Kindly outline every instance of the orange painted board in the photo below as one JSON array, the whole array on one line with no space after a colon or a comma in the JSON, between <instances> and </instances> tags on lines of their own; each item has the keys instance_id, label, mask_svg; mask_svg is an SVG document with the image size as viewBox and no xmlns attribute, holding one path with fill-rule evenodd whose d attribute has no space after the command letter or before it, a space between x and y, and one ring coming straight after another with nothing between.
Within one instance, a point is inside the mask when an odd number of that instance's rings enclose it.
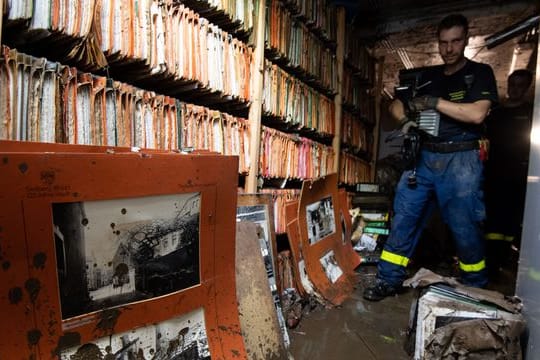
<instances>
[{"instance_id":1,"label":"orange painted board","mask_svg":"<svg viewBox=\"0 0 540 360\"><path fill-rule=\"evenodd\" d=\"M235 228L237 169L237 158L213 155L141 154L130 153L98 154L0 152L0 191L3 204L0 221L24 226L2 226L2 248L17 248L16 252L6 253L20 269L26 252L26 270L11 274L8 282L1 285L4 293L17 284L26 284L34 320L33 327L18 311L7 315L4 322L12 324L14 342L2 344L2 353L9 358L53 358L80 345L93 342L104 344L102 339L128 333L154 334L160 331L160 336L146 336L150 342L138 350L149 352L164 351L163 337L178 348L179 335L184 341L189 335L186 329L173 329L176 325L185 323L187 314L203 318L207 344L212 358L223 359L247 358L240 330L235 289ZM23 334L33 334L31 346L20 346ZM14 326L12 320L23 320Z\"/></svg>"},{"instance_id":2,"label":"orange painted board","mask_svg":"<svg viewBox=\"0 0 540 360\"><path fill-rule=\"evenodd\" d=\"M304 181L301 192L298 211L298 221L304 259L309 278L322 296L334 305L340 305L353 291L354 273L351 269L349 255L344 250L341 229L339 225L340 213L337 183L337 174L332 174L312 182Z\"/></svg>"},{"instance_id":3,"label":"orange painted board","mask_svg":"<svg viewBox=\"0 0 540 360\"><path fill-rule=\"evenodd\" d=\"M349 259L349 268L354 271L361 263L361 258L358 254L353 248L351 240L352 232L352 221L349 210L348 199L346 191L344 189L340 189L338 193L341 223L342 225L342 241L343 251L347 254L346 258Z\"/></svg>"},{"instance_id":4,"label":"orange painted board","mask_svg":"<svg viewBox=\"0 0 540 360\"><path fill-rule=\"evenodd\" d=\"M20 353L14 353L12 359L27 359L37 354L36 339L39 339L39 334L35 329L35 322L31 299L33 294L32 289L33 282L29 274L29 265L34 266L33 260L38 265L40 258L28 259L24 235L18 239L13 238L13 234L20 233L20 229L24 229L24 223L21 214L23 209L21 203L15 204L11 207L5 205L7 201L5 193L1 191L0 196L0 262L2 266L0 270L0 312L2 320L0 324L0 331L3 335L0 339L0 357L4 358L7 348L20 349Z\"/></svg>"},{"instance_id":5,"label":"orange painted board","mask_svg":"<svg viewBox=\"0 0 540 360\"><path fill-rule=\"evenodd\" d=\"M304 260L302 255L297 213L298 211L298 201L290 201L285 206L285 213L287 236L291 250L293 265L293 273L295 277L298 293L303 297L307 296L307 292L302 283L301 278L302 274L300 272L299 263Z\"/></svg>"}]
</instances>

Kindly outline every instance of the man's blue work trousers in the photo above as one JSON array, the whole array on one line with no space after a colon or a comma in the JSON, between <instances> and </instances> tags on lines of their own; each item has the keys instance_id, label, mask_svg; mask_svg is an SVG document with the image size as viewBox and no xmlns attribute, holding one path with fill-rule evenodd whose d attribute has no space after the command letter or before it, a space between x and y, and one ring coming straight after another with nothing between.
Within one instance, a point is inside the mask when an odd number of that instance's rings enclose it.
<instances>
[{"instance_id":1,"label":"man's blue work trousers","mask_svg":"<svg viewBox=\"0 0 540 360\"><path fill-rule=\"evenodd\" d=\"M378 267L378 277L392 285L400 285L406 276L406 267L414 251L422 231L434 206L433 201L437 201L443 218L451 229L456 245L462 283L470 286L481 287L487 285L487 273L484 256L484 242L481 224L485 217L482 186L483 176L483 165L477 150L446 153L438 153L421 150L416 169L417 187L408 187L408 177L412 171L405 171L398 184L394 204L394 214L390 235L384 247Z\"/></svg>"}]
</instances>

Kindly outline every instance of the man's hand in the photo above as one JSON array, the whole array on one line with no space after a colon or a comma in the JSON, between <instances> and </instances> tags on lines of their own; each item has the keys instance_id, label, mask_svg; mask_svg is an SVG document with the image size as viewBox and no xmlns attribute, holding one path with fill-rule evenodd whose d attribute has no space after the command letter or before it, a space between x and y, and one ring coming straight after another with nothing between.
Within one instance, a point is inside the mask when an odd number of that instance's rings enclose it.
<instances>
[{"instance_id":1,"label":"man's hand","mask_svg":"<svg viewBox=\"0 0 540 360\"><path fill-rule=\"evenodd\" d=\"M400 129L403 134L407 134L413 126L414 127L418 127L418 124L414 121L405 116L400 121Z\"/></svg>"},{"instance_id":2,"label":"man's hand","mask_svg":"<svg viewBox=\"0 0 540 360\"><path fill-rule=\"evenodd\" d=\"M423 95L425 96L416 97L409 101L409 107L412 111L416 111L417 112L432 109L436 109L439 99L438 97L428 96L430 95Z\"/></svg>"}]
</instances>

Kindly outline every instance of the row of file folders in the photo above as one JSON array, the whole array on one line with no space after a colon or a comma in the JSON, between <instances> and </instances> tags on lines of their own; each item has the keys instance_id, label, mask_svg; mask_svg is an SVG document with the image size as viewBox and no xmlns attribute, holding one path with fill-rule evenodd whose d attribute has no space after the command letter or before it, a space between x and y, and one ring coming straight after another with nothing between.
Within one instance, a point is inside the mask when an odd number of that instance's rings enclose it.
<instances>
[{"instance_id":1,"label":"row of file folders","mask_svg":"<svg viewBox=\"0 0 540 360\"><path fill-rule=\"evenodd\" d=\"M362 182L370 182L371 171L371 167L369 163L354 156L342 152L340 163L339 183L347 185L355 185ZM271 194L273 199L274 209L275 232L281 234L286 233L286 204L289 202L298 200L300 195L300 189L280 189L266 188L261 190L262 193Z\"/></svg>"},{"instance_id":2,"label":"row of file folders","mask_svg":"<svg viewBox=\"0 0 540 360\"><path fill-rule=\"evenodd\" d=\"M348 25L346 31L346 39L344 53L345 51L345 62L355 69L353 72L355 76L360 78L361 80L370 84L374 84L375 74L375 59L368 51L364 41L359 36L355 36L356 30L353 25Z\"/></svg>"},{"instance_id":3,"label":"row of file folders","mask_svg":"<svg viewBox=\"0 0 540 360\"><path fill-rule=\"evenodd\" d=\"M119 1L103 0L86 0L74 2L70 0L6 0L8 20L23 20L32 19L31 27L35 29L66 30L67 34L82 34L90 25L94 8L103 9L108 14L114 15L114 11L123 12L141 12L148 8L151 1L147 0L123 0ZM184 1L172 0L168 4L181 3L192 4L202 9L206 8L206 13L214 12L223 14L232 23L245 32L251 31L254 21L254 0L188 0ZM83 20L79 23L75 19Z\"/></svg>"},{"instance_id":4,"label":"row of file folders","mask_svg":"<svg viewBox=\"0 0 540 360\"><path fill-rule=\"evenodd\" d=\"M74 63L81 69L94 72L108 67L120 74L126 74L126 64L135 70L129 73L130 83L167 79L167 88L171 89L169 95L174 95L175 86L189 84L193 87L211 91L245 102L250 100L250 91L252 60L252 48L177 1L171 0L88 0L84 1L58 0L23 1L8 0L5 9L6 26L5 37L17 47L38 48L40 53L53 55L57 59ZM232 1L221 1L225 6L232 6ZM242 6L243 11L248 11L251 6Z\"/></svg>"},{"instance_id":5,"label":"row of file folders","mask_svg":"<svg viewBox=\"0 0 540 360\"><path fill-rule=\"evenodd\" d=\"M27 55L3 46L0 61L0 111L3 115L0 125L0 139L78 144L133 147L165 150L206 149L228 155L238 155L240 159L240 173L248 173L252 161L249 157L249 122L245 119L199 106L181 102L177 99L145 90L108 78L80 72L75 68ZM332 148L311 140L263 127L261 146L260 171L265 177L308 179L326 175L331 171L334 157Z\"/></svg>"},{"instance_id":6,"label":"row of file folders","mask_svg":"<svg viewBox=\"0 0 540 360\"><path fill-rule=\"evenodd\" d=\"M321 134L328 135L335 135L335 106L334 101L289 74L278 66L268 61L265 61L264 74L263 99L263 111L266 116L276 117L290 127L296 127L300 129L307 129L314 130Z\"/></svg>"},{"instance_id":7,"label":"row of file folders","mask_svg":"<svg viewBox=\"0 0 540 360\"><path fill-rule=\"evenodd\" d=\"M337 64L335 51L311 31L303 22L299 21L282 1L276 0L271 0L267 7L265 39L265 47L276 52L278 58L285 59L288 66L305 72L308 77L316 79L318 85L332 92L336 92L338 84L337 73ZM325 19L324 24L334 24L332 34L335 39L335 29L336 15L335 8L329 6L320 17Z\"/></svg>"},{"instance_id":8,"label":"row of file folders","mask_svg":"<svg viewBox=\"0 0 540 360\"><path fill-rule=\"evenodd\" d=\"M342 100L344 105L347 106L357 112L361 113L364 118L369 119L369 121L373 122L375 111L374 106L375 102L372 93L372 87L364 84L362 79L354 75L354 70L345 65L343 74L342 93Z\"/></svg>"},{"instance_id":9,"label":"row of file folders","mask_svg":"<svg viewBox=\"0 0 540 360\"><path fill-rule=\"evenodd\" d=\"M274 212L275 232L279 234L285 234L287 229L286 224L286 203L293 201L298 201L300 196L300 189L271 189L267 188L260 191L266 194L271 194L272 196L274 207Z\"/></svg>"}]
</instances>

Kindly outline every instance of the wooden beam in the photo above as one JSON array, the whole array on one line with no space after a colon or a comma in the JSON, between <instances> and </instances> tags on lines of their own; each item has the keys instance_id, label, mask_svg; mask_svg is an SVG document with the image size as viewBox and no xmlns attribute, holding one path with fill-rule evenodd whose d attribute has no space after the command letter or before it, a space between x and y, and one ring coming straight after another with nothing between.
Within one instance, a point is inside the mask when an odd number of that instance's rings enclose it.
<instances>
[{"instance_id":1,"label":"wooden beam","mask_svg":"<svg viewBox=\"0 0 540 360\"><path fill-rule=\"evenodd\" d=\"M4 4L3 0L0 0L0 44L2 44L2 35L3 17Z\"/></svg>"},{"instance_id":2,"label":"wooden beam","mask_svg":"<svg viewBox=\"0 0 540 360\"><path fill-rule=\"evenodd\" d=\"M376 174L376 163L378 158L378 154L380 131L381 103L383 86L384 68L384 57L381 57L376 60L376 85L374 90L375 92L375 126L373 130L373 136L374 138L372 152L372 158L370 162L371 168L371 181L374 182Z\"/></svg>"},{"instance_id":3,"label":"wooden beam","mask_svg":"<svg viewBox=\"0 0 540 360\"><path fill-rule=\"evenodd\" d=\"M256 5L255 34L255 47L251 74L252 80L252 101L249 111L250 139L250 170L245 183L245 190L248 194L257 192L259 166L261 131L262 98L263 90L264 56L265 12L266 8L265 0L259 0Z\"/></svg>"},{"instance_id":4,"label":"wooden beam","mask_svg":"<svg viewBox=\"0 0 540 360\"><path fill-rule=\"evenodd\" d=\"M346 39L345 38L346 16L344 7L337 7L337 41L336 54L337 76L337 92L334 99L335 109L335 132L333 140L333 148L335 156L334 158L333 171L338 174L338 181L339 179L339 174L341 153L341 145L342 101L342 94L344 66L344 47Z\"/></svg>"}]
</instances>

